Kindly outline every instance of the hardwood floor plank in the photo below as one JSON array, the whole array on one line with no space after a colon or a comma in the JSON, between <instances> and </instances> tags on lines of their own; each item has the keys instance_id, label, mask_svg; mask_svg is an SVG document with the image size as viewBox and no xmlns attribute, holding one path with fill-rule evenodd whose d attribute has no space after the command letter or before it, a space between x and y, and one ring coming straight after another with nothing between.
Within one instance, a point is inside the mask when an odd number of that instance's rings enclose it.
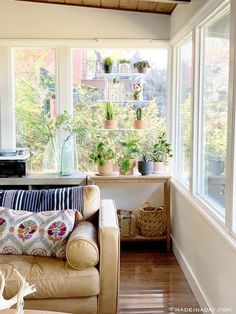
<instances>
[{"instance_id":1,"label":"hardwood floor plank","mask_svg":"<svg viewBox=\"0 0 236 314\"><path fill-rule=\"evenodd\" d=\"M119 314L157 314L162 313L169 314L184 313L184 309L190 308L192 313L200 313L198 304L173 254L165 252L162 247L158 248L156 243L148 244L141 244L133 243L131 244L123 243L121 250L121 262L120 277L121 275L119 302Z\"/></svg>"}]
</instances>

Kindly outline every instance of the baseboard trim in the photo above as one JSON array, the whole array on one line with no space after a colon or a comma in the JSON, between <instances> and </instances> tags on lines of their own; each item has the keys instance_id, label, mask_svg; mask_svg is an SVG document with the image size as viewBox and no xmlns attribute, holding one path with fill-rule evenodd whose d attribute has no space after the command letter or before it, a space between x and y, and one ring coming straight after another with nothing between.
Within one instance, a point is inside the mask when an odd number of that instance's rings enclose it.
<instances>
[{"instance_id":1,"label":"baseboard trim","mask_svg":"<svg viewBox=\"0 0 236 314\"><path fill-rule=\"evenodd\" d=\"M187 280L199 305L202 308L206 308L210 309L212 308L207 300L205 295L204 294L200 284L194 274L191 268L191 267L185 258L180 248L173 237L172 238L172 249L175 256Z\"/></svg>"}]
</instances>

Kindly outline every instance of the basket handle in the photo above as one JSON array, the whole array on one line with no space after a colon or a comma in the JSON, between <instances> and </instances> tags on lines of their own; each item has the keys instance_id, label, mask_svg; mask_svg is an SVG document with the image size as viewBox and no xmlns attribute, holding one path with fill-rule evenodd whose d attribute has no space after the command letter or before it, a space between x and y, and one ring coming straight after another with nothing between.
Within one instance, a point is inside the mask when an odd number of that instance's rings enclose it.
<instances>
[{"instance_id":1,"label":"basket handle","mask_svg":"<svg viewBox=\"0 0 236 314\"><path fill-rule=\"evenodd\" d=\"M145 205L147 205L151 207L154 207L148 202L146 201L144 202L140 205L141 210L142 209L146 207Z\"/></svg>"}]
</instances>

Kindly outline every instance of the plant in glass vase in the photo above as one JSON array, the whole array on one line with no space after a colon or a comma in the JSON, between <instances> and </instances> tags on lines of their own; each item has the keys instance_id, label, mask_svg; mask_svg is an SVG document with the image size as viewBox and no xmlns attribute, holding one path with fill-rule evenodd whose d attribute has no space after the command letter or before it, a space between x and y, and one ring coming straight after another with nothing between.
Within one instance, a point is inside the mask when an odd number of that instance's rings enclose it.
<instances>
[{"instance_id":1,"label":"plant in glass vase","mask_svg":"<svg viewBox=\"0 0 236 314\"><path fill-rule=\"evenodd\" d=\"M76 173L78 165L78 162L76 146L76 135L79 135L81 137L85 137L85 130L81 127L80 120L79 116L77 111L75 109L73 116L66 111L59 116L61 120L61 126L65 133L61 148L60 161L60 175L63 176L71 175Z\"/></svg>"}]
</instances>

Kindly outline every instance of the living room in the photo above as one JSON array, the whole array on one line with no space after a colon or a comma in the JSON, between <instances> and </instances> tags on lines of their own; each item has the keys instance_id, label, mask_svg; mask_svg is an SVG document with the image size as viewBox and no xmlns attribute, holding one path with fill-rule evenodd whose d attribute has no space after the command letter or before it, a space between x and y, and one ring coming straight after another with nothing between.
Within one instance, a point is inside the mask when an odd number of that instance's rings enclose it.
<instances>
[{"instance_id":1,"label":"living room","mask_svg":"<svg viewBox=\"0 0 236 314\"><path fill-rule=\"evenodd\" d=\"M27 1L3 0L0 5L0 146L3 150L27 147L30 158L25 165L29 174L23 173L23 177L1 175L0 182L2 190L23 190L38 191L42 189L95 185L99 187L101 199L113 199L117 209L133 210L138 221L138 214L143 203L159 208L164 205L166 213L166 234L148 237L136 235L130 240L121 242L121 294L120 313L172 313L222 311L234 313L236 308L234 295L235 231L234 181L235 175L235 94L234 90L236 54L235 50L236 4L232 1L214 0L171 1L40 1ZM164 260L162 268L158 269L158 277L164 276L166 266L177 261L193 293L191 307L187 301L178 301L174 309L170 299L177 297L176 292L161 303L156 294L142 305L142 292L125 295L124 285L132 281L128 269L136 258L141 260L133 274L145 263L145 253L155 263L155 259ZM139 158L152 160L155 150L154 145L162 134L169 150L163 169L153 174L140 175ZM118 166L113 166L112 175L98 175L96 151L98 145L108 144L111 156L118 160ZM119 165L125 173L127 160L122 157L127 139L139 138L134 174L119 174ZM95 299L90 303L84 299L80 309L87 306L87 313L115 313L116 309L106 306L104 312L95 306ZM119 122L116 129L107 128L102 120L112 112ZM139 73L137 65L141 61L148 61L147 73ZM72 313L76 307L77 297L73 306L66 311L58 301L59 310ZM111 73L107 73L103 64L106 58L112 65ZM166 275L170 286L174 272L181 271L176 268ZM147 123L143 129L138 129L135 124L139 119ZM2 171L13 171L12 163L0 167ZM31 308L40 310L40 301L34 299ZM145 289L151 295L157 286L153 283ZM70 144L66 149L68 130L74 135L69 138ZM113 273L119 269L111 263ZM118 273L113 281L118 286ZM148 273L146 281L153 281ZM186 299L191 297L187 289ZM42 310L54 310L51 306ZM116 303L114 294L111 303ZM131 153L135 155L135 144ZM114 207L109 201L107 207ZM112 240L117 241L117 233ZM6 294L12 296L12 290ZM114 244L118 251L119 244Z\"/></svg>"}]
</instances>

